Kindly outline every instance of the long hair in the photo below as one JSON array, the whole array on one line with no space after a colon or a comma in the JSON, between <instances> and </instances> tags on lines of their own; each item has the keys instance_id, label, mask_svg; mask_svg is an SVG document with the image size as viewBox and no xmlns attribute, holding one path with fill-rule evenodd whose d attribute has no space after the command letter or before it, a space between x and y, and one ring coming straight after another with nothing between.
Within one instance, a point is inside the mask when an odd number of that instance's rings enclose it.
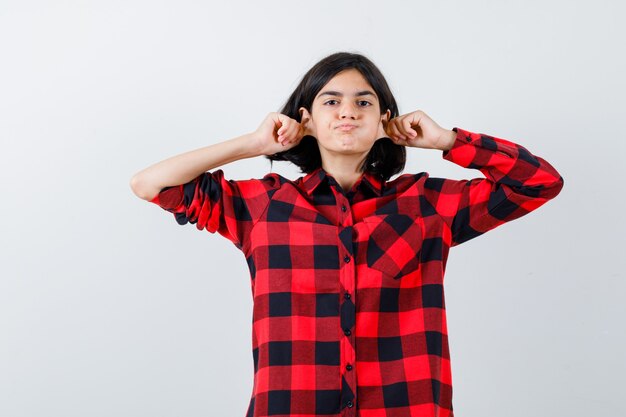
<instances>
[{"instance_id":1,"label":"long hair","mask_svg":"<svg viewBox=\"0 0 626 417\"><path fill-rule=\"evenodd\" d=\"M394 97L383 75L373 62L361 54L345 52L337 52L324 58L309 69L282 108L279 112L301 123L300 107L305 107L310 113L314 99L321 89L339 72L349 69L356 69L361 73L374 90L379 99L381 115L389 108L391 119L399 115L398 107ZM403 170L406 162L406 152L404 146L395 144L389 137L383 137L376 141L359 169L361 172L368 171L386 180ZM306 134L296 146L285 151L264 156L271 161L289 161L298 166L302 173L309 173L322 165L321 156L316 138Z\"/></svg>"}]
</instances>

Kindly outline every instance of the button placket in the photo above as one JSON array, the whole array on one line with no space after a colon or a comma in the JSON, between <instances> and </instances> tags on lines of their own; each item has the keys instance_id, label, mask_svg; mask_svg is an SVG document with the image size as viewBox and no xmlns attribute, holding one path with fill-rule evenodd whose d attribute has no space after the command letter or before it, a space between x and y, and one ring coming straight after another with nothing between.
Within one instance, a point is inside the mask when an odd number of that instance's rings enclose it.
<instances>
[{"instance_id":1,"label":"button placket","mask_svg":"<svg viewBox=\"0 0 626 417\"><path fill-rule=\"evenodd\" d=\"M340 327L343 335L341 355L342 381L348 385L342 386L342 403L344 408L351 409L347 416L352 416L354 411L356 390L356 377L353 366L355 359L353 330L355 325L356 313L353 296L356 290L355 286L356 262L352 263L354 235L353 222L350 207L345 195L341 193L335 193L339 216L339 227L340 257L343 261L340 266L339 276L344 294L340 309Z\"/></svg>"}]
</instances>

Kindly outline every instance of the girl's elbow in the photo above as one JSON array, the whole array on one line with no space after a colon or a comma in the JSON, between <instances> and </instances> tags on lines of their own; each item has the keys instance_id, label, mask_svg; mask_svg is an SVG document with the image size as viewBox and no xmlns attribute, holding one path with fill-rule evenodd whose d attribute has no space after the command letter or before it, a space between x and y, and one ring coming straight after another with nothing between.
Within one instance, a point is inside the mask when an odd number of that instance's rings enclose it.
<instances>
[{"instance_id":1,"label":"girl's elbow","mask_svg":"<svg viewBox=\"0 0 626 417\"><path fill-rule=\"evenodd\" d=\"M144 200L149 201L153 199L156 194L153 189L148 186L141 178L138 173L131 178L129 185L131 189L136 196Z\"/></svg>"}]
</instances>

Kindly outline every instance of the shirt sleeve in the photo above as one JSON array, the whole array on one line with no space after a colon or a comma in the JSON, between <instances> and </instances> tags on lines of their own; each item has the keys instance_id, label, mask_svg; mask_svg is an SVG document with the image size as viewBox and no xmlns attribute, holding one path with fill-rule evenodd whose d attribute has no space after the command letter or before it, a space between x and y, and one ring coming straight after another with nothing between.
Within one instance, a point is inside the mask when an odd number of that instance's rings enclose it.
<instances>
[{"instance_id":1,"label":"shirt sleeve","mask_svg":"<svg viewBox=\"0 0 626 417\"><path fill-rule=\"evenodd\" d=\"M178 224L183 225L188 223L195 224L198 230L205 230L211 233L217 232L235 244L239 249L243 248L250 231L256 221L269 204L269 191L278 184L277 174L268 174L263 179L235 180L226 179L222 169L211 172L205 172L187 183L163 188L150 202L157 205L173 214Z\"/></svg>"},{"instance_id":2,"label":"shirt sleeve","mask_svg":"<svg viewBox=\"0 0 626 417\"><path fill-rule=\"evenodd\" d=\"M429 190L435 209L449 226L451 231L451 246L455 246L480 235L504 223L518 218L536 209L558 195L564 185L564 180L554 167L539 156L534 155L522 146L504 139L480 133L474 133L455 127L456 139L451 149L443 151L442 158L464 167L480 170L487 178L477 178L469 180L457 180L438 178L429 178L425 186Z\"/></svg>"}]
</instances>

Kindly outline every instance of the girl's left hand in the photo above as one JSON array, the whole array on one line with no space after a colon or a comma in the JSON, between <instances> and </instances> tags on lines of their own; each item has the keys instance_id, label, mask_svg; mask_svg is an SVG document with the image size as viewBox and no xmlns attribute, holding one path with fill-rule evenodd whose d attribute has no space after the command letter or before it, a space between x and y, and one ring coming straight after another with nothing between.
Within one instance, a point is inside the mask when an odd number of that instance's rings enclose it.
<instances>
[{"instance_id":1,"label":"girl's left hand","mask_svg":"<svg viewBox=\"0 0 626 417\"><path fill-rule=\"evenodd\" d=\"M397 144L411 147L446 150L450 148L456 135L454 131L442 128L420 109L397 117L386 123L385 130L388 136Z\"/></svg>"}]
</instances>

